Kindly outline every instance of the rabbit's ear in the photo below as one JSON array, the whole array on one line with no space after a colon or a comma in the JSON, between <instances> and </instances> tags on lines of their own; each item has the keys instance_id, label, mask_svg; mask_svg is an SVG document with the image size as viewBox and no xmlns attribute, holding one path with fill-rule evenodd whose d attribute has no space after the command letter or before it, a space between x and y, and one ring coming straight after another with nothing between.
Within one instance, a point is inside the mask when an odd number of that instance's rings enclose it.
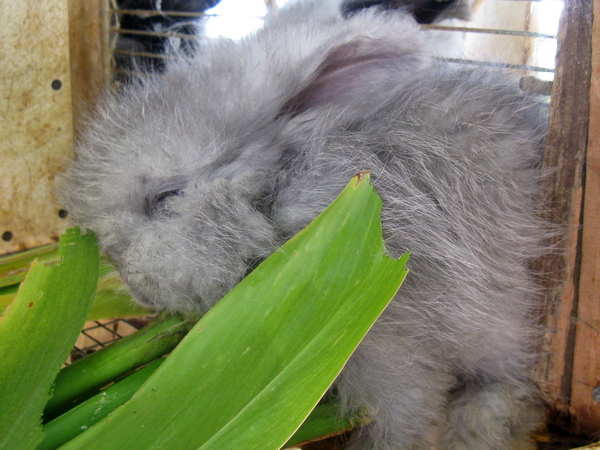
<instances>
[{"instance_id":1,"label":"rabbit's ear","mask_svg":"<svg viewBox=\"0 0 600 450\"><path fill-rule=\"evenodd\" d=\"M280 114L295 116L317 106L331 104L356 107L377 104L389 97L390 92L397 90L404 80L410 79L427 65L428 58L421 52L402 46L391 45L384 40L363 38L342 45L332 50L325 58L306 87L288 101L281 110Z\"/></svg>"}]
</instances>

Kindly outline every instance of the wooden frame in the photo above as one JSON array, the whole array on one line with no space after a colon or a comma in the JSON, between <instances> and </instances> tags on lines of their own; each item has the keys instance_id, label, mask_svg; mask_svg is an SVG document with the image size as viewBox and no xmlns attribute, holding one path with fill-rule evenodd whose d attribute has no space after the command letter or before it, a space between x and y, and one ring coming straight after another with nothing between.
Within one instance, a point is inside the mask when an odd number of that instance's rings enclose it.
<instances>
[{"instance_id":1,"label":"wooden frame","mask_svg":"<svg viewBox=\"0 0 600 450\"><path fill-rule=\"evenodd\" d=\"M591 55L590 106L585 177L584 204L581 239L581 261L579 277L579 293L575 325L574 353L571 389L571 406L576 420L574 432L581 431L596 434L600 433L600 22L600 1L596 0L593 5L592 48Z\"/></svg>"},{"instance_id":2,"label":"wooden frame","mask_svg":"<svg viewBox=\"0 0 600 450\"><path fill-rule=\"evenodd\" d=\"M600 221L600 179L599 175L600 139L600 98L599 83L600 34L597 21L592 35L593 11L600 18L600 2L589 0L566 0L558 38L557 69L553 88L549 128L546 140L545 166L554 170L548 178L542 203L544 219L556 224L563 233L554 240L555 252L536 263L546 290L540 306L546 331L543 348L545 355L536 375L550 409L550 421L577 433L597 434L600 429L600 403L594 400L596 387L600 382L600 304L599 282L600 270L600 241L598 237ZM594 54L594 72L592 72L592 50Z\"/></svg>"}]
</instances>

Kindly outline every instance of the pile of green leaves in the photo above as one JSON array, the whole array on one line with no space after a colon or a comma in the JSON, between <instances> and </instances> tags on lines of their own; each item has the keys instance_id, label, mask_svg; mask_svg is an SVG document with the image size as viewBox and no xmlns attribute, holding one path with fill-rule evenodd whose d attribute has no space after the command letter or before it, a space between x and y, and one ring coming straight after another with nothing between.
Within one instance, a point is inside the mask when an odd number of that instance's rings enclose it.
<instances>
[{"instance_id":1,"label":"pile of green leaves","mask_svg":"<svg viewBox=\"0 0 600 450\"><path fill-rule=\"evenodd\" d=\"M34 261L19 289L11 303L0 320L0 448L198 448L207 449L244 448L279 449L365 422L364 416L340 418L331 402L317 405L363 337L392 298L405 277L408 254L396 261L385 254L380 225L381 201L371 186L367 172L354 177L340 196L307 227L268 258L196 323L177 315L162 313L149 326L61 370L92 305L99 272L99 257L93 236L72 228L62 238L55 252L41 261Z\"/></svg>"}]
</instances>

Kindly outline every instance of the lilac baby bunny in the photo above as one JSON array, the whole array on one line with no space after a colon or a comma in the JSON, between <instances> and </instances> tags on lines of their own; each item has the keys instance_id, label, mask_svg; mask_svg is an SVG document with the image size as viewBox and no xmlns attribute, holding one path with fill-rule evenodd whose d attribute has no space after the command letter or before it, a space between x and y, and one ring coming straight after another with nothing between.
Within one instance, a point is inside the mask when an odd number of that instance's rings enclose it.
<instances>
[{"instance_id":1,"label":"lilac baby bunny","mask_svg":"<svg viewBox=\"0 0 600 450\"><path fill-rule=\"evenodd\" d=\"M375 187L383 200L383 238L392 257L411 249L410 274L397 295L353 355L334 386L344 409L363 408L374 421L356 432L347 446L359 449L491 449L524 448L528 436L542 420L536 390L528 374L534 358L535 329L530 318L537 290L528 263L543 251L543 228L535 217L545 123L539 101L523 93L503 75L478 68L466 68L432 58L425 49L419 29L411 17L398 11L367 10L344 17L335 1L302 1L282 9L256 33L239 41L219 39L204 45L196 57L176 59L162 74L150 74L104 100L83 135L61 187L62 200L76 223L95 231L101 245L139 302L160 310L205 311L238 283L250 270L319 214L339 193L357 171L371 170Z\"/></svg>"}]
</instances>

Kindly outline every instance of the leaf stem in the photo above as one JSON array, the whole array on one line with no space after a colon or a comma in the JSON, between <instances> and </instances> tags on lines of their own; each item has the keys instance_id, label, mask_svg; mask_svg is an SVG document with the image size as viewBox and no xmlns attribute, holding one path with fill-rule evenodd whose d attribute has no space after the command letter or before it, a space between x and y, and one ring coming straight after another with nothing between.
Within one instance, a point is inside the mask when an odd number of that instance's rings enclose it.
<instances>
[{"instance_id":1,"label":"leaf stem","mask_svg":"<svg viewBox=\"0 0 600 450\"><path fill-rule=\"evenodd\" d=\"M165 361L161 358L156 360L109 387L70 410L44 425L45 438L36 450L46 450L55 449L72 439L103 418L130 399L147 378Z\"/></svg>"},{"instance_id":2,"label":"leaf stem","mask_svg":"<svg viewBox=\"0 0 600 450\"><path fill-rule=\"evenodd\" d=\"M46 406L44 414L45 421L49 421L98 392L100 388L129 372L171 351L187 333L194 323L186 321L182 316L163 312L157 318L144 328L62 369L56 380L52 397Z\"/></svg>"}]
</instances>

